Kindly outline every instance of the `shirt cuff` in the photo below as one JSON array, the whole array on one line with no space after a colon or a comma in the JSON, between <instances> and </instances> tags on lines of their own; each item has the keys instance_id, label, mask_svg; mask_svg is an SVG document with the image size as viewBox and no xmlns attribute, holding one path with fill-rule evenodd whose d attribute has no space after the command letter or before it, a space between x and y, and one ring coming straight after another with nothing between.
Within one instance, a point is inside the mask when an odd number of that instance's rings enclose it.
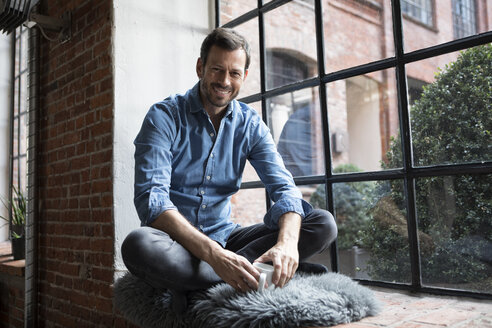
<instances>
[{"instance_id":1,"label":"shirt cuff","mask_svg":"<svg viewBox=\"0 0 492 328\"><path fill-rule=\"evenodd\" d=\"M172 210L177 210L177 207L172 204L168 205L157 206L150 208L149 212L149 216L144 225L149 226L157 219L159 215L163 213L164 211L174 209Z\"/></svg>"},{"instance_id":2,"label":"shirt cuff","mask_svg":"<svg viewBox=\"0 0 492 328\"><path fill-rule=\"evenodd\" d=\"M312 212L313 208L310 204L302 199L296 198L284 198L286 199L281 199L273 205L264 217L264 222L267 227L271 229L278 229L278 222L281 216L285 213L289 212L293 212L298 213L304 220L304 217Z\"/></svg>"}]
</instances>

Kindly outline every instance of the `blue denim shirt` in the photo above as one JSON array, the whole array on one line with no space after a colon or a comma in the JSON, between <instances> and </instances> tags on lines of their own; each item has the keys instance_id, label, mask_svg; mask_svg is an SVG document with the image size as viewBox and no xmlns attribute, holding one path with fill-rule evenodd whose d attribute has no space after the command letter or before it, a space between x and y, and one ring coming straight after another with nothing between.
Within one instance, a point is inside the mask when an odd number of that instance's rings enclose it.
<instances>
[{"instance_id":1,"label":"blue denim shirt","mask_svg":"<svg viewBox=\"0 0 492 328\"><path fill-rule=\"evenodd\" d=\"M265 215L264 224L273 229L277 228L279 217L285 212L298 212L303 218L313 208L302 199L302 195L295 185L291 175L285 168L268 128L255 110L243 103L233 100L220 124L219 132L215 130L201 102L199 95L199 82L193 88L183 95L174 95L152 106L146 116L140 131L135 140L135 169L134 202L142 225L149 225L163 212L169 209L176 209L193 225L201 231L224 246L230 234L236 226L230 219L231 211L231 197L240 187L243 170L248 159L265 185L270 197L275 203Z\"/></svg>"}]
</instances>

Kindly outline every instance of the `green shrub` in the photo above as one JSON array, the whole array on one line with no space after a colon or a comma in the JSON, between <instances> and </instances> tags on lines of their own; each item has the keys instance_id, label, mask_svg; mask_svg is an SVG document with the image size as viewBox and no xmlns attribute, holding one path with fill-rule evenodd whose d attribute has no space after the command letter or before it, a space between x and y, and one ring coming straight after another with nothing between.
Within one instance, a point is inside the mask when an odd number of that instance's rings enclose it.
<instances>
[{"instance_id":1,"label":"green shrub","mask_svg":"<svg viewBox=\"0 0 492 328\"><path fill-rule=\"evenodd\" d=\"M466 50L453 62L437 73L435 82L424 87L422 96L411 109L411 121L414 162L415 166L440 164L479 162L492 159L492 44ZM432 245L423 248L421 237L422 273L425 282L454 283L471 282L484 279L490 274L490 256L486 255L492 244L492 179L490 174L477 174L422 178L416 180L416 200L419 234L429 239ZM386 280L399 280L410 275L408 242L399 234L395 234L391 226L383 226L375 219L364 233L364 239L372 254L369 270L373 277ZM399 137L394 139L387 155L388 161L387 167L402 167L401 141ZM404 208L402 184L393 182L391 186L391 199L398 208Z\"/></svg>"},{"instance_id":2,"label":"green shrub","mask_svg":"<svg viewBox=\"0 0 492 328\"><path fill-rule=\"evenodd\" d=\"M365 228L370 221L370 217L368 213L374 196L375 183L371 181L367 182L336 183L333 187L333 191L335 204L335 212L338 229L338 240L337 238L338 247L342 249L349 249L356 245L361 246L360 234ZM310 201L315 207L326 208L325 201L325 188L321 184L312 196ZM353 164L343 164L334 169L334 173L360 172L362 170Z\"/></svg>"}]
</instances>

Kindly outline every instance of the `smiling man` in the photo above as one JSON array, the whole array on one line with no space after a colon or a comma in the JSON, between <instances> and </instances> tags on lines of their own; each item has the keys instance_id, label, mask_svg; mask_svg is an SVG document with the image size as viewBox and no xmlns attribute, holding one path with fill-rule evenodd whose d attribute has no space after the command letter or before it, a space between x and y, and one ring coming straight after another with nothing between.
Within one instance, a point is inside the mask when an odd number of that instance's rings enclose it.
<instances>
[{"instance_id":1,"label":"smiling man","mask_svg":"<svg viewBox=\"0 0 492 328\"><path fill-rule=\"evenodd\" d=\"M325 266L303 262L309 257L327 248L336 237L337 231L333 217L329 212L313 208L303 199L290 174L285 168L268 129L254 109L235 100L247 76L250 59L249 45L243 37L231 29L217 28L208 35L202 45L196 69L199 82L184 95L174 95L151 107L135 140L135 204L142 226L128 235L122 246L123 259L130 272L156 288L170 290L174 310L181 314L186 308L186 292L203 289L224 281L241 293L258 289L259 274L252 262L268 262L274 265L273 284L282 288L298 270L315 273L326 272ZM232 195L239 190L242 175L247 159L253 165L274 204L265 215L264 223L242 228L230 220Z\"/></svg>"}]
</instances>

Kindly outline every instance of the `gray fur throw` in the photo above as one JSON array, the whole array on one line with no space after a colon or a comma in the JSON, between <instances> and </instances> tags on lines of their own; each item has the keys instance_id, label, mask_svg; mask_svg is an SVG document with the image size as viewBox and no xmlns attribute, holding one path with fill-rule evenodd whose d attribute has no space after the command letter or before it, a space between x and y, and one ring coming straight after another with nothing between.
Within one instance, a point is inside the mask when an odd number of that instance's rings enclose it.
<instances>
[{"instance_id":1,"label":"gray fur throw","mask_svg":"<svg viewBox=\"0 0 492 328\"><path fill-rule=\"evenodd\" d=\"M204 328L208 327L219 328L267 328L329 326L356 321L364 317L377 314L380 310L380 305L368 288L361 286L346 276L334 273L318 275L297 274L283 289L268 290L263 293L253 292L241 294L225 283L214 286L207 290L193 293L188 298L188 311L182 316L177 316L170 306L171 297L168 293L156 290L141 280L128 273L114 284L114 304L126 319L144 328Z\"/></svg>"}]
</instances>

